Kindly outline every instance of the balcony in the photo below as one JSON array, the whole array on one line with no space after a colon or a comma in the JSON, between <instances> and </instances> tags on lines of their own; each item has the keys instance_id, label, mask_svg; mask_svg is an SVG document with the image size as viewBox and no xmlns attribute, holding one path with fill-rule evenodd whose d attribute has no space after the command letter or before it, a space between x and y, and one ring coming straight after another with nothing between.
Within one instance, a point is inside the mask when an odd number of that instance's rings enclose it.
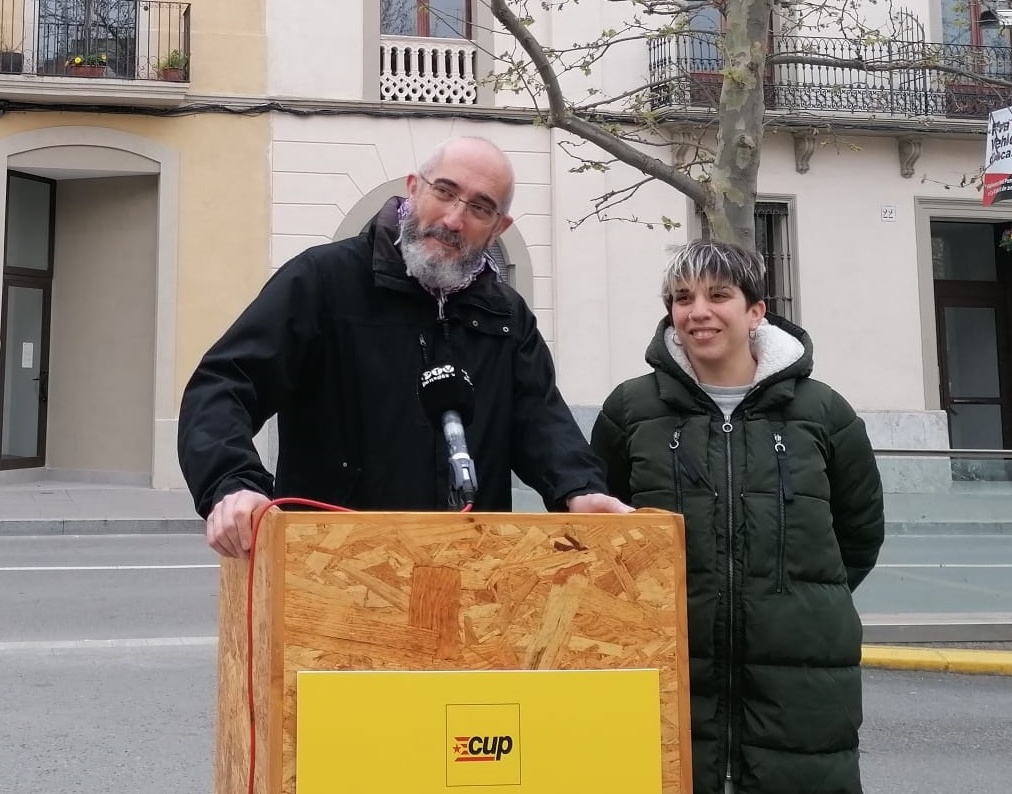
<instances>
[{"instance_id":1,"label":"balcony","mask_svg":"<svg viewBox=\"0 0 1012 794\"><path fill-rule=\"evenodd\" d=\"M1012 48L895 41L868 43L834 38L773 36L770 58L791 58L865 64L873 70L811 63L772 63L768 66L764 90L767 109L833 117L843 115L909 118L931 116L959 119L986 119L991 110L1012 105L1012 89L987 83L981 77L1012 80ZM720 34L692 31L648 41L652 110L716 108L723 79ZM940 67L961 70L958 76Z\"/></svg>"},{"instance_id":2,"label":"balcony","mask_svg":"<svg viewBox=\"0 0 1012 794\"><path fill-rule=\"evenodd\" d=\"M428 38L382 35L380 47L381 70L380 75L380 97L382 101L399 102L414 102L459 105L477 103L477 85L476 70L477 46L471 41L453 38Z\"/></svg>"},{"instance_id":3,"label":"balcony","mask_svg":"<svg viewBox=\"0 0 1012 794\"><path fill-rule=\"evenodd\" d=\"M17 101L89 104L119 104L165 106L180 104L185 98L190 78L190 3L137 0L84 0L74 3L36 3L32 0L0 0L0 98Z\"/></svg>"}]
</instances>

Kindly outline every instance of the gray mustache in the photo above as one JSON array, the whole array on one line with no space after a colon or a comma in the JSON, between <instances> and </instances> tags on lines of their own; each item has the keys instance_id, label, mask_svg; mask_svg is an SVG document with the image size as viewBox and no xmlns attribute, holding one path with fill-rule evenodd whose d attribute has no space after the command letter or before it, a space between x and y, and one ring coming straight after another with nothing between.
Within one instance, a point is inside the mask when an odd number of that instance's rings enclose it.
<instances>
[{"instance_id":1,"label":"gray mustache","mask_svg":"<svg viewBox=\"0 0 1012 794\"><path fill-rule=\"evenodd\" d=\"M463 243L461 235L448 229L439 227L435 227L428 230L424 233L424 237L432 237L438 240L452 245L460 249Z\"/></svg>"}]
</instances>

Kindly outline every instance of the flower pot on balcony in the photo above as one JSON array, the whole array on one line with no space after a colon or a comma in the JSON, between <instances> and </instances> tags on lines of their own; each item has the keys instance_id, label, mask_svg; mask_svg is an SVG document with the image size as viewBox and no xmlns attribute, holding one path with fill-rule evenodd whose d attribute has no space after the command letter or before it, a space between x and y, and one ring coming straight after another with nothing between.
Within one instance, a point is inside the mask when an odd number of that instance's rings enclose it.
<instances>
[{"instance_id":1,"label":"flower pot on balcony","mask_svg":"<svg viewBox=\"0 0 1012 794\"><path fill-rule=\"evenodd\" d=\"M171 82L182 82L187 80L188 75L186 74L189 61L189 54L179 49L175 49L157 61L157 71L160 80Z\"/></svg>"},{"instance_id":2,"label":"flower pot on balcony","mask_svg":"<svg viewBox=\"0 0 1012 794\"><path fill-rule=\"evenodd\" d=\"M159 77L162 81L173 82L185 82L185 69L181 68L165 67L159 70Z\"/></svg>"},{"instance_id":3,"label":"flower pot on balcony","mask_svg":"<svg viewBox=\"0 0 1012 794\"><path fill-rule=\"evenodd\" d=\"M67 67L67 74L72 77L89 78L99 78L105 76L106 67L101 65L71 65Z\"/></svg>"},{"instance_id":4,"label":"flower pot on balcony","mask_svg":"<svg viewBox=\"0 0 1012 794\"><path fill-rule=\"evenodd\" d=\"M21 52L7 51L0 51L0 73L9 74L20 74L23 70L23 55Z\"/></svg>"}]
</instances>

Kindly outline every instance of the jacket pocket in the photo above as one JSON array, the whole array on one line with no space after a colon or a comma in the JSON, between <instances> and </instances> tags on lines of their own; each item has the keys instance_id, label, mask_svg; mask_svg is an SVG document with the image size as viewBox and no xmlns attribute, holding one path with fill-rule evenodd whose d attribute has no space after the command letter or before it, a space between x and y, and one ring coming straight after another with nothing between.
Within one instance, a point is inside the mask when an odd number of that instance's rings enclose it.
<instances>
[{"instance_id":1,"label":"jacket pocket","mask_svg":"<svg viewBox=\"0 0 1012 794\"><path fill-rule=\"evenodd\" d=\"M669 447L672 459L672 472L676 511L684 514L683 477L695 484L701 486L705 485L705 479L690 457L681 447L680 439L682 430L678 429L673 432Z\"/></svg>"}]
</instances>

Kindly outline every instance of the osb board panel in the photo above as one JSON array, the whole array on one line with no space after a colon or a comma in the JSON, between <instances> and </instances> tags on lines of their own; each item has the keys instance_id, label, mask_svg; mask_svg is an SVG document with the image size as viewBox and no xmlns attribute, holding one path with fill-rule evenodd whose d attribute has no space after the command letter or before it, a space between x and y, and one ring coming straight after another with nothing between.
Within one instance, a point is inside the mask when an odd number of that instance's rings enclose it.
<instances>
[{"instance_id":1,"label":"osb board panel","mask_svg":"<svg viewBox=\"0 0 1012 794\"><path fill-rule=\"evenodd\" d=\"M245 658L246 640L244 625L238 618L246 613L245 587L243 587L245 564L237 560L223 559L220 578L219 609L218 698L214 793L245 790L247 783L246 770L248 765L249 749L248 708L246 699L242 696L245 671Z\"/></svg>"},{"instance_id":2,"label":"osb board panel","mask_svg":"<svg viewBox=\"0 0 1012 794\"><path fill-rule=\"evenodd\" d=\"M284 574L283 596L269 603L255 593L257 625L265 634L255 638L257 661L258 759L256 781L275 784L258 790L295 794L296 673L300 670L426 670L659 668L662 693L662 792L684 794L691 791L683 533L680 517L661 512L639 511L629 515L350 513L273 513L265 523L263 547L258 544L258 570L271 555ZM268 712L260 711L260 691L272 690ZM242 752L226 756L238 763Z\"/></svg>"},{"instance_id":3,"label":"osb board panel","mask_svg":"<svg viewBox=\"0 0 1012 794\"><path fill-rule=\"evenodd\" d=\"M282 629L284 533L268 533L265 528L260 537L255 558L253 590L253 694L256 731L255 792L279 791L281 777L281 710L275 704L281 704L283 685ZM247 682L248 561L223 558L221 565L219 605L218 682L215 778L215 794L239 794L248 790L248 773L250 765L250 713Z\"/></svg>"}]
</instances>

